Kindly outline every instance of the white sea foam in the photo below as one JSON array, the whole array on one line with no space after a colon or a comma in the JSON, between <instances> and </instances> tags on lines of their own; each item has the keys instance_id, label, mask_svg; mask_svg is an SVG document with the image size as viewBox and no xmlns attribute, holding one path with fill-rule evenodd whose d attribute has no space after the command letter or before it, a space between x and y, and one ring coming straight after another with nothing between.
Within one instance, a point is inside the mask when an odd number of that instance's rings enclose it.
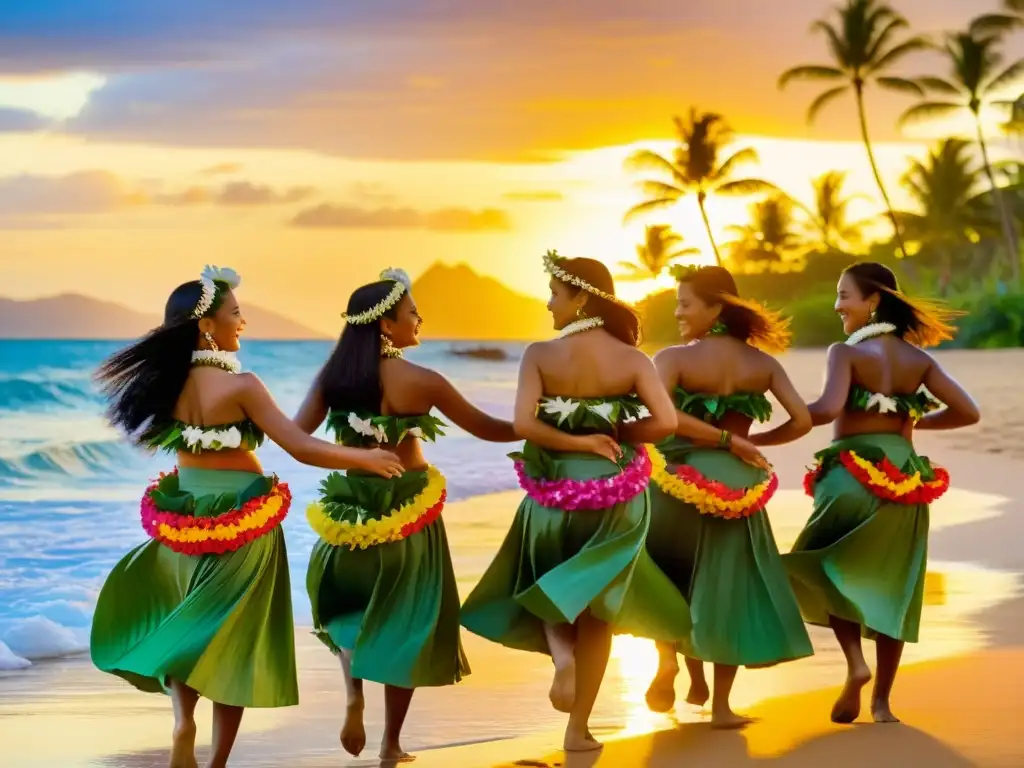
<instances>
[{"instance_id":1,"label":"white sea foam","mask_svg":"<svg viewBox=\"0 0 1024 768\"><path fill-rule=\"evenodd\" d=\"M6 671L24 669L31 666L31 662L27 659L21 657L13 653L6 644L0 641L0 671Z\"/></svg>"}]
</instances>

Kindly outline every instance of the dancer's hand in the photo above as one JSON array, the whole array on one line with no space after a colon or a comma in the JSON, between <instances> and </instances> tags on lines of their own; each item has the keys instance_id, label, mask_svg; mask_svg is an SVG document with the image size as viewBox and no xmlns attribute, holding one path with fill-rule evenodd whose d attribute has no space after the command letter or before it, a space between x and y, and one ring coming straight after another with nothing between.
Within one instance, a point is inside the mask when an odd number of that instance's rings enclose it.
<instances>
[{"instance_id":1,"label":"dancer's hand","mask_svg":"<svg viewBox=\"0 0 1024 768\"><path fill-rule=\"evenodd\" d=\"M379 448L375 448L363 452L359 468L388 479L402 476L404 468L397 455Z\"/></svg>"},{"instance_id":2,"label":"dancer's hand","mask_svg":"<svg viewBox=\"0 0 1024 768\"><path fill-rule=\"evenodd\" d=\"M618 442L610 436L601 434L595 434L580 437L581 452L592 453L603 457L613 462L617 463L622 455L622 449Z\"/></svg>"},{"instance_id":3,"label":"dancer's hand","mask_svg":"<svg viewBox=\"0 0 1024 768\"><path fill-rule=\"evenodd\" d=\"M734 435L731 440L730 449L732 453L745 462L760 469L771 470L771 465L761 452L750 440Z\"/></svg>"}]
</instances>

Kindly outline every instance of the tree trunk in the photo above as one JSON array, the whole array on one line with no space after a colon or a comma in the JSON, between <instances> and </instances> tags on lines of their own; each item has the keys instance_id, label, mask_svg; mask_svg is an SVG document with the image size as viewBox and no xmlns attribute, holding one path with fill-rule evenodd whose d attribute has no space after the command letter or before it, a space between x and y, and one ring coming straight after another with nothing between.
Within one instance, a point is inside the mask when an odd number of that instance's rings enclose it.
<instances>
[{"instance_id":1,"label":"tree trunk","mask_svg":"<svg viewBox=\"0 0 1024 768\"><path fill-rule=\"evenodd\" d=\"M899 247L902 258L907 259L907 253L896 217L878 169L871 145L866 119L863 97L863 85L858 83L855 86L856 103L861 131L871 167L877 185L884 202L888 216L894 229L894 235Z\"/></svg>"},{"instance_id":2,"label":"tree trunk","mask_svg":"<svg viewBox=\"0 0 1024 768\"><path fill-rule=\"evenodd\" d=\"M974 113L979 146L981 150L985 172L989 180L995 206L1001 225L1011 269L1011 278L1014 285L1019 285L1020 279L1020 254L1016 234L1003 200L1002 192L996 183L989 159L979 113Z\"/></svg>"},{"instance_id":3,"label":"tree trunk","mask_svg":"<svg viewBox=\"0 0 1024 768\"><path fill-rule=\"evenodd\" d=\"M698 203L707 234L715 256L717 266L724 267L718 247L715 241L705 207L705 194L702 192L698 194Z\"/></svg>"}]
</instances>

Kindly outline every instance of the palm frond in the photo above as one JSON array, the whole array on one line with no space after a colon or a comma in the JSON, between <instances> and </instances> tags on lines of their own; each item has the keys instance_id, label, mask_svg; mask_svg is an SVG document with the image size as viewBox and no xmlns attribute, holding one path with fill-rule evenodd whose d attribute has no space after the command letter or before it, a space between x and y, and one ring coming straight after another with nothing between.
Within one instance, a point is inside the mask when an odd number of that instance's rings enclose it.
<instances>
[{"instance_id":1,"label":"palm frond","mask_svg":"<svg viewBox=\"0 0 1024 768\"><path fill-rule=\"evenodd\" d=\"M808 109L806 120L808 124L813 123L817 115L823 108L843 94L849 89L850 85L843 85L826 91L819 95L812 103Z\"/></svg>"},{"instance_id":2,"label":"palm frond","mask_svg":"<svg viewBox=\"0 0 1024 768\"><path fill-rule=\"evenodd\" d=\"M983 85L981 90L985 92L989 92L1001 90L1017 83L1024 74L1024 57L1009 65L1001 72Z\"/></svg>"},{"instance_id":3,"label":"palm frond","mask_svg":"<svg viewBox=\"0 0 1024 768\"><path fill-rule=\"evenodd\" d=\"M678 168L667 158L651 150L644 149L634 152L626 159L625 164L626 169L632 171L650 170L660 172L672 179L680 181L681 174Z\"/></svg>"},{"instance_id":4,"label":"palm frond","mask_svg":"<svg viewBox=\"0 0 1024 768\"><path fill-rule=\"evenodd\" d=\"M900 77L882 76L876 79L877 84L881 87L891 91L906 93L920 97L925 97L925 91L921 84L914 80Z\"/></svg>"},{"instance_id":5,"label":"palm frond","mask_svg":"<svg viewBox=\"0 0 1024 768\"><path fill-rule=\"evenodd\" d=\"M947 116L963 109L963 105L945 102L922 102L908 109L900 117L897 124L901 127L912 123Z\"/></svg>"},{"instance_id":6,"label":"palm frond","mask_svg":"<svg viewBox=\"0 0 1024 768\"><path fill-rule=\"evenodd\" d=\"M624 223L628 223L633 220L638 216L649 211L655 210L672 206L678 202L678 197L663 197L645 201L634 206L628 210L624 216Z\"/></svg>"},{"instance_id":7,"label":"palm frond","mask_svg":"<svg viewBox=\"0 0 1024 768\"><path fill-rule=\"evenodd\" d=\"M624 271L614 277L616 280L627 281L640 281L656 277L646 268L634 263L625 261L620 261L617 266Z\"/></svg>"},{"instance_id":8,"label":"palm frond","mask_svg":"<svg viewBox=\"0 0 1024 768\"><path fill-rule=\"evenodd\" d=\"M923 36L917 36L901 43L888 51L875 61L866 67L867 73L876 73L884 70L910 54L933 49L934 45L929 39Z\"/></svg>"},{"instance_id":9,"label":"palm frond","mask_svg":"<svg viewBox=\"0 0 1024 768\"><path fill-rule=\"evenodd\" d=\"M686 190L664 182L653 180L644 180L637 183L637 187L641 190L645 197L652 198L660 197L678 199L686 195Z\"/></svg>"},{"instance_id":10,"label":"palm frond","mask_svg":"<svg viewBox=\"0 0 1024 768\"><path fill-rule=\"evenodd\" d=\"M811 31L821 31L827 38L832 55L841 68L850 68L850 59L848 47L839 32L830 24L826 21L820 20L811 24Z\"/></svg>"},{"instance_id":11,"label":"palm frond","mask_svg":"<svg viewBox=\"0 0 1024 768\"><path fill-rule=\"evenodd\" d=\"M812 65L803 65L794 67L782 73L778 80L778 88L783 89L790 82L796 80L835 80L843 77L844 73L839 69L835 67Z\"/></svg>"},{"instance_id":12,"label":"palm frond","mask_svg":"<svg viewBox=\"0 0 1024 768\"><path fill-rule=\"evenodd\" d=\"M1024 18L1013 14L990 13L981 15L972 20L969 25L969 32L972 37L987 37L1000 36L1014 31L1024 26Z\"/></svg>"},{"instance_id":13,"label":"palm frond","mask_svg":"<svg viewBox=\"0 0 1024 768\"><path fill-rule=\"evenodd\" d=\"M779 188L770 182L758 179L744 179L724 183L715 189L716 194L728 196L747 196L774 192L778 192Z\"/></svg>"},{"instance_id":14,"label":"palm frond","mask_svg":"<svg viewBox=\"0 0 1024 768\"><path fill-rule=\"evenodd\" d=\"M897 15L895 15L889 18L882 30L875 38L871 46L866 52L864 59L867 62L874 61L885 47L893 35L901 29L910 26L906 19Z\"/></svg>"},{"instance_id":15,"label":"palm frond","mask_svg":"<svg viewBox=\"0 0 1024 768\"><path fill-rule=\"evenodd\" d=\"M756 163L760 160L755 149L748 147L736 152L721 163L713 175L711 181L724 181L738 165L745 163Z\"/></svg>"},{"instance_id":16,"label":"palm frond","mask_svg":"<svg viewBox=\"0 0 1024 768\"><path fill-rule=\"evenodd\" d=\"M961 95L962 89L950 82L941 78L932 76L922 76L915 79L918 84L926 90L944 95L951 95L956 96Z\"/></svg>"}]
</instances>

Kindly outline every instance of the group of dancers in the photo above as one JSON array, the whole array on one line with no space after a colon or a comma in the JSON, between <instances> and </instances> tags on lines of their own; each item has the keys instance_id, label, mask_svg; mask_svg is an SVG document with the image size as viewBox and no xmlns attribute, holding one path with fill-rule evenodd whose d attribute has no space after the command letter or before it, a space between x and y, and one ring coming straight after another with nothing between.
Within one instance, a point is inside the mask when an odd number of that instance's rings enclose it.
<instances>
[{"instance_id":1,"label":"group of dancers","mask_svg":"<svg viewBox=\"0 0 1024 768\"><path fill-rule=\"evenodd\" d=\"M841 273L835 307L849 339L829 349L823 393L806 405L776 358L790 340L786 318L738 294L733 276L723 267L678 268L677 316L682 342L650 358L638 349L640 323L633 309L616 297L612 276L599 261L547 253L542 263L550 276L550 309L558 338L529 345L521 362L513 422L495 418L474 407L440 374L404 359L402 350L417 345L421 321L406 273L393 269L351 294L343 332L293 420L282 413L259 378L242 371L235 355L245 325L234 270L211 267L170 294L161 326L105 362L98 375L111 402L110 419L140 445L177 454L177 468L152 482L140 504L147 541L120 560L99 594L90 642L94 664L145 691L170 692L175 717L170 766L196 766L194 709L200 696L213 701L212 767L226 765L246 707L281 707L298 703L291 594L282 522L292 501L286 482L264 473L253 452L267 436L301 462L330 470L306 516L317 537L306 578L316 636L340 659L348 698L340 742L354 756L365 748L363 680L385 685L385 724L380 758L405 761L400 734L415 688L454 684L469 673L460 627L507 647L550 654L554 667L550 704L569 715L563 745L569 751L598 749L588 723L608 661L614 632L655 640L660 664L646 697L652 711L671 710L680 653L690 677L687 703L711 706L711 727L737 728L750 721L732 711L728 698L738 667L762 668L813 654L804 622L832 628L849 664L846 684L832 711L833 721L853 722L871 674L861 648L861 636L876 639L878 660L870 708L875 722L895 722L889 699L904 642L917 642L926 564L929 504L948 488L948 474L912 448L913 429L952 429L977 422L980 413L971 398L922 348L952 337L951 314L938 304L908 298L886 266L858 263ZM525 443L511 458L525 496L494 559L464 603L460 601L444 526L445 477L420 451L445 430L434 410L479 440ZM835 440L817 455L804 483L815 509L790 553L780 555L765 507L779 483L760 448L789 442L826 423L835 423ZM778 427L750 432L771 417L770 393L789 415ZM325 420L335 444L310 436Z\"/></svg>"}]
</instances>

